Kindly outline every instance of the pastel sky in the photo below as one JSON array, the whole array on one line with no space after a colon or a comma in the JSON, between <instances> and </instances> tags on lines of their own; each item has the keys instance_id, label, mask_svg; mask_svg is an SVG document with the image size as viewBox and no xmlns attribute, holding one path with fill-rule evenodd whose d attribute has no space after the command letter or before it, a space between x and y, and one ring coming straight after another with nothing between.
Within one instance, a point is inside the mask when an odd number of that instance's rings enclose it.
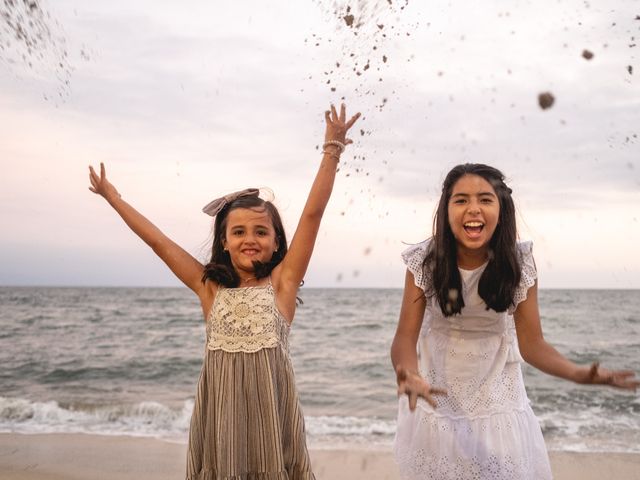
<instances>
[{"instance_id":1,"label":"pastel sky","mask_svg":"<svg viewBox=\"0 0 640 480\"><path fill-rule=\"evenodd\" d=\"M364 113L351 135L355 142L344 157L305 282L308 287L402 287L404 271L399 254L408 245L428 237L442 179L451 167L462 162L485 162L504 170L517 202L521 239L532 239L542 288L640 288L640 61L640 10L635 0L512 2L389 1L249 0L238 2L98 1L60 0L39 2L51 37L29 49L0 18L0 285L174 286L180 284L151 251L133 235L102 199L88 192L87 165L105 162L109 177L125 198L186 249L205 262L212 221L200 209L214 197L246 187L270 187L291 238L320 158L324 109L344 98L349 111ZM537 94L548 91L556 97L553 107L541 110Z\"/></svg>"}]
</instances>

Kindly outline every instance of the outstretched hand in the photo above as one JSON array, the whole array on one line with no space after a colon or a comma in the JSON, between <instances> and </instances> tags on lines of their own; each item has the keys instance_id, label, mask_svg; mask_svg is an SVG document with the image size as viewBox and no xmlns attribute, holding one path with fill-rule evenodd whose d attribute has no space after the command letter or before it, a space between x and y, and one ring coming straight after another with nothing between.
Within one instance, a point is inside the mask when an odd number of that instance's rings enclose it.
<instances>
[{"instance_id":1,"label":"outstretched hand","mask_svg":"<svg viewBox=\"0 0 640 480\"><path fill-rule=\"evenodd\" d=\"M104 164L101 161L100 166L100 173L99 177L91 165L89 168L91 185L89 190L104 197L108 201L114 198L120 197L120 195L115 187L107 180L105 168Z\"/></svg>"},{"instance_id":2,"label":"outstretched hand","mask_svg":"<svg viewBox=\"0 0 640 480\"><path fill-rule=\"evenodd\" d=\"M326 127L325 138L325 142L330 141L337 141L345 145L353 143L353 141L346 137L347 132L361 115L359 112L346 121L346 108L344 104L341 104L339 115L334 105L332 103L331 108L332 109L325 112Z\"/></svg>"},{"instance_id":3,"label":"outstretched hand","mask_svg":"<svg viewBox=\"0 0 640 480\"><path fill-rule=\"evenodd\" d=\"M437 405L433 395L447 395L446 390L439 388L431 387L427 381L420 375L416 372L410 371L404 368L398 368L396 372L397 376L398 390L398 395L407 394L409 401L409 407L411 411L415 410L418 397L420 397L427 401L435 409Z\"/></svg>"},{"instance_id":4,"label":"outstretched hand","mask_svg":"<svg viewBox=\"0 0 640 480\"><path fill-rule=\"evenodd\" d=\"M610 370L600 367L598 362L594 362L589 369L585 378L581 383L590 384L609 385L617 388L635 391L640 385L640 381L637 380L633 371L627 370Z\"/></svg>"}]
</instances>

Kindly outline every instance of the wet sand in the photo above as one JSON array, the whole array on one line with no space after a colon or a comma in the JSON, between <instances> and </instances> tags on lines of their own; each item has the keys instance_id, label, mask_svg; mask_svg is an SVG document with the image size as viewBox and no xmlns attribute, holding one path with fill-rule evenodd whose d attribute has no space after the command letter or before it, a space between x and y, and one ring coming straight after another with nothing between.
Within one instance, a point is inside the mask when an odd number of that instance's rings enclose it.
<instances>
[{"instance_id":1,"label":"wet sand","mask_svg":"<svg viewBox=\"0 0 640 480\"><path fill-rule=\"evenodd\" d=\"M92 480L96 479L113 480L174 480L184 477L186 445L152 439L115 436L103 436L80 434L0 434L0 478L8 480ZM387 450L312 450L311 455L317 480L390 480L399 478L391 452ZM592 480L605 478L620 480L640 480L640 454L606 453L582 453L550 452L555 480Z\"/></svg>"}]
</instances>

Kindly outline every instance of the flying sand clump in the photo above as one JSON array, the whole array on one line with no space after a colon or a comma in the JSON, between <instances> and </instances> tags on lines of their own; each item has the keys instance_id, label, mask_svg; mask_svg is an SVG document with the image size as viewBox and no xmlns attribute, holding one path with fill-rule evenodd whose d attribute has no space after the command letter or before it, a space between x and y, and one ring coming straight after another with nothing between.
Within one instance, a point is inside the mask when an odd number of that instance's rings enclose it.
<instances>
[{"instance_id":1,"label":"flying sand clump","mask_svg":"<svg viewBox=\"0 0 640 480\"><path fill-rule=\"evenodd\" d=\"M541 109L545 110L552 107L555 101L555 98L552 93L548 92L543 92L545 93L540 93L538 96L538 102Z\"/></svg>"}]
</instances>

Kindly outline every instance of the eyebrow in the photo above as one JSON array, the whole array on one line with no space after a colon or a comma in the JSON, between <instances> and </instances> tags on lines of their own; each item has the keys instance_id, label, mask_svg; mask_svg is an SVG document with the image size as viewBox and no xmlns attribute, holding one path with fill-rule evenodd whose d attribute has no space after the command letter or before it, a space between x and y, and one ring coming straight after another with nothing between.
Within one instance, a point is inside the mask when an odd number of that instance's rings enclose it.
<instances>
[{"instance_id":1,"label":"eyebrow","mask_svg":"<svg viewBox=\"0 0 640 480\"><path fill-rule=\"evenodd\" d=\"M452 194L451 198L456 197L468 197L472 196L472 195L465 193L460 193L462 192L458 193ZM476 195L478 196L490 196L495 197L496 195L492 192L489 191L485 192L481 192Z\"/></svg>"},{"instance_id":2,"label":"eyebrow","mask_svg":"<svg viewBox=\"0 0 640 480\"><path fill-rule=\"evenodd\" d=\"M248 227L244 224L232 224L227 227L231 229L238 228L246 228ZM257 224L259 225L254 225L254 228L260 228L268 229L273 228L267 225Z\"/></svg>"}]
</instances>

